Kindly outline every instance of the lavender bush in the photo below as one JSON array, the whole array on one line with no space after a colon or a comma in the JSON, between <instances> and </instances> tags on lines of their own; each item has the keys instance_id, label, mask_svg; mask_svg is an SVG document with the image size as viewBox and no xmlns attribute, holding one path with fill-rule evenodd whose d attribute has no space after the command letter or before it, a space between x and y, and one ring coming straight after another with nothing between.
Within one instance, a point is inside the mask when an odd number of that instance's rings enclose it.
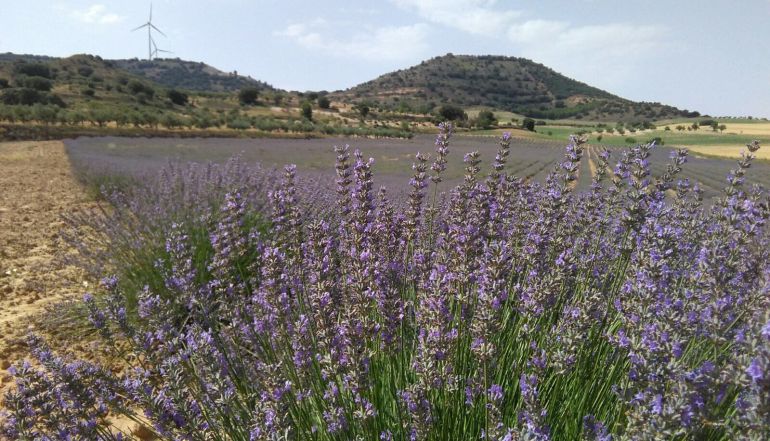
<instances>
[{"instance_id":1,"label":"lavender bush","mask_svg":"<svg viewBox=\"0 0 770 441\"><path fill-rule=\"evenodd\" d=\"M165 253L154 266L162 279L135 290L111 276L103 280L103 296L85 298L92 326L125 358L126 369L120 374L54 353L39 339L31 339L38 365L17 367L17 388L7 395L6 436L22 439L105 439L120 438L100 425L110 411L147 422L161 439L216 440L452 440L769 439L770 433L770 340L768 240L768 196L761 189L743 184L759 143L752 143L728 180L722 198L705 206L697 184L678 179L687 151L675 151L664 174L652 177L648 158L654 144L627 149L611 171L609 153L602 152L590 190L578 194L574 189L583 149L582 141L573 137L562 162L541 185L505 173L510 138L504 134L490 173L483 177L478 153L466 154L466 180L443 199L438 191L449 152L451 126L444 124L437 139L434 159L417 154L407 202L391 203L386 192L372 188L372 162L345 147L336 149L337 193L335 215L307 215L307 188L297 186L294 167L286 167L280 185L269 190L269 228L258 229L247 220L250 212L263 211L237 184L204 224L206 241L193 239L181 218L162 230ZM140 215L136 224L120 225L124 235L145 227ZM194 264L202 246L205 265ZM128 303L136 298L135 316Z\"/></svg>"}]
</instances>

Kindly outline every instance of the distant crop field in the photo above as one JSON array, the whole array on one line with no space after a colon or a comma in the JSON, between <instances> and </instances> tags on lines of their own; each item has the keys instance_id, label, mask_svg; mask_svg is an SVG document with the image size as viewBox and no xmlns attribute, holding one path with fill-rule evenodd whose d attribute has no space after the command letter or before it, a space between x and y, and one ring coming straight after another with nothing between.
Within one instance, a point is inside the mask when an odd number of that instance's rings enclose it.
<instances>
[{"instance_id":1,"label":"distant crop field","mask_svg":"<svg viewBox=\"0 0 770 441\"><path fill-rule=\"evenodd\" d=\"M103 170L134 174L156 171L169 162L223 162L236 155L250 163L259 163L269 168L296 163L299 173L321 178L331 186L334 182L334 159L333 146L350 144L351 149L360 149L365 157L374 159L375 186L384 186L394 193L407 191L415 154L419 152L432 154L434 150L434 138L429 135L420 135L411 140L327 138L317 139L152 139L130 138L82 138L66 141L68 152L74 164L85 163L98 166ZM726 184L726 176L736 165L735 160L727 158L740 153L742 143L732 146L706 147L694 148L681 176L700 183L705 197L709 198L719 195ZM549 142L514 138L505 171L516 176L542 182L553 167L563 160L566 136L557 141ZM498 148L497 138L493 136L457 136L453 140L442 190L446 192L461 181L464 173L463 154L478 150L482 160L482 174L488 173ZM580 166L578 186L584 188L590 184L600 146L590 145ZM747 182L770 186L770 162L758 161L752 166L747 178ZM664 173L672 149L668 144L654 150L651 160L653 176ZM610 147L612 168L617 163L625 147ZM768 153L760 150L760 158L768 158Z\"/></svg>"},{"instance_id":2,"label":"distant crop field","mask_svg":"<svg viewBox=\"0 0 770 441\"><path fill-rule=\"evenodd\" d=\"M334 167L333 146L350 144L351 149L360 149L365 157L374 159L375 184L385 186L394 191L406 190L412 171L411 167L416 153L434 153L434 138L429 135L422 135L410 140L382 139L356 139L332 138L292 140L284 139L147 139L125 138L81 138L65 142L72 160L81 163L98 164L105 170L140 173L158 169L169 161L190 162L223 162L237 154L245 161L260 164L266 167L280 167L287 164L296 164L300 173L326 177L333 183ZM554 165L563 158L565 141L558 143L529 142L525 140L515 140L511 148L511 155L506 170L520 177L542 180ZM445 176L445 190L460 182L464 174L463 154L478 150L482 159L482 173L487 173L498 149L496 137L456 137L453 142ZM590 183L588 164L583 164L582 176Z\"/></svg>"},{"instance_id":3,"label":"distant crop field","mask_svg":"<svg viewBox=\"0 0 770 441\"><path fill-rule=\"evenodd\" d=\"M726 158L740 158L741 154L745 149L743 147L732 145L712 145L710 146L695 146L689 147L689 150L696 154ZM763 160L770 160L770 151L760 149L756 154L755 152L756 157Z\"/></svg>"}]
</instances>

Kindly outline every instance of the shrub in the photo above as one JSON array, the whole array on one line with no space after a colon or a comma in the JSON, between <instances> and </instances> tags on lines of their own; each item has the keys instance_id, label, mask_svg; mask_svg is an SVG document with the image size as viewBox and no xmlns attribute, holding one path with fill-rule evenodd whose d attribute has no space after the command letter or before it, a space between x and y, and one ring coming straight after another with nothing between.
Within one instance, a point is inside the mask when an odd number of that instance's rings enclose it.
<instances>
[{"instance_id":1,"label":"shrub","mask_svg":"<svg viewBox=\"0 0 770 441\"><path fill-rule=\"evenodd\" d=\"M308 120L312 120L312 113L313 115L312 107L311 103L308 101L304 101L301 106L301 113L304 118Z\"/></svg>"},{"instance_id":2,"label":"shrub","mask_svg":"<svg viewBox=\"0 0 770 441\"><path fill-rule=\"evenodd\" d=\"M526 130L534 132L535 130L535 122L533 119L529 118L524 118L522 122L522 128L526 129Z\"/></svg>"},{"instance_id":3,"label":"shrub","mask_svg":"<svg viewBox=\"0 0 770 441\"><path fill-rule=\"evenodd\" d=\"M32 63L22 62L14 66L14 73L17 75L30 76L34 76L41 77L49 79L54 79L50 68L48 65L41 63Z\"/></svg>"},{"instance_id":4,"label":"shrub","mask_svg":"<svg viewBox=\"0 0 770 441\"><path fill-rule=\"evenodd\" d=\"M27 88L32 89L43 92L47 92L51 90L53 86L52 81L48 79L43 77L33 76L29 77L26 76L17 78L17 83L19 87Z\"/></svg>"},{"instance_id":5,"label":"shrub","mask_svg":"<svg viewBox=\"0 0 770 441\"><path fill-rule=\"evenodd\" d=\"M79 75L85 77L89 77L93 74L94 70L92 67L88 66L79 66L77 70Z\"/></svg>"},{"instance_id":6,"label":"shrub","mask_svg":"<svg viewBox=\"0 0 770 441\"><path fill-rule=\"evenodd\" d=\"M662 146L665 145L665 141L660 137L654 137L647 142L648 144L653 143L656 145Z\"/></svg>"},{"instance_id":7,"label":"shrub","mask_svg":"<svg viewBox=\"0 0 770 441\"><path fill-rule=\"evenodd\" d=\"M324 109L329 109L330 107L331 102L328 97L324 96L320 96L317 101L318 105L319 108Z\"/></svg>"},{"instance_id":8,"label":"shrub","mask_svg":"<svg viewBox=\"0 0 770 441\"><path fill-rule=\"evenodd\" d=\"M255 88L244 88L239 91L238 96L239 102L243 105L253 105L257 104L257 102L259 95L259 90Z\"/></svg>"},{"instance_id":9,"label":"shrub","mask_svg":"<svg viewBox=\"0 0 770 441\"><path fill-rule=\"evenodd\" d=\"M452 121L464 121L468 119L467 115L463 109L457 106L451 105L444 105L439 108L438 114L443 120Z\"/></svg>"},{"instance_id":10,"label":"shrub","mask_svg":"<svg viewBox=\"0 0 770 441\"><path fill-rule=\"evenodd\" d=\"M484 110L479 112L479 114L476 120L476 125L483 129L487 129L497 124L497 120L495 117L494 113L488 110Z\"/></svg>"},{"instance_id":11,"label":"shrub","mask_svg":"<svg viewBox=\"0 0 770 441\"><path fill-rule=\"evenodd\" d=\"M152 99L154 97L155 91L152 87L140 81L136 80L132 80L128 82L127 89L134 95L142 96L148 99Z\"/></svg>"},{"instance_id":12,"label":"shrub","mask_svg":"<svg viewBox=\"0 0 770 441\"><path fill-rule=\"evenodd\" d=\"M188 95L182 92L175 89L171 89L167 91L167 96L171 102L177 105L183 106L187 105L188 101Z\"/></svg>"}]
</instances>

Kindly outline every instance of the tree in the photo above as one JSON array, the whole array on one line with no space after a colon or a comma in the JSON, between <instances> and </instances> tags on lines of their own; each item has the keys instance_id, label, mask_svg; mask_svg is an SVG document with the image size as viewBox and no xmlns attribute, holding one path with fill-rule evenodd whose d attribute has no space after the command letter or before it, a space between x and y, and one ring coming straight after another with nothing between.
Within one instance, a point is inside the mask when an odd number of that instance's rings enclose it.
<instances>
[{"instance_id":1,"label":"tree","mask_svg":"<svg viewBox=\"0 0 770 441\"><path fill-rule=\"evenodd\" d=\"M167 96L171 102L177 105L184 106L188 104L188 95L182 92L175 89L171 89L167 91Z\"/></svg>"},{"instance_id":2,"label":"tree","mask_svg":"<svg viewBox=\"0 0 770 441\"><path fill-rule=\"evenodd\" d=\"M32 76L28 77L24 76L16 80L19 86L36 90L43 92L47 92L51 90L53 86L52 81L46 78L37 76Z\"/></svg>"},{"instance_id":3,"label":"tree","mask_svg":"<svg viewBox=\"0 0 770 441\"><path fill-rule=\"evenodd\" d=\"M328 97L324 96L320 96L317 101L318 105L319 108L324 109L329 109L331 103Z\"/></svg>"},{"instance_id":4,"label":"tree","mask_svg":"<svg viewBox=\"0 0 770 441\"><path fill-rule=\"evenodd\" d=\"M699 130L699 126L698 122L693 122L691 126L692 130L696 130L695 131Z\"/></svg>"},{"instance_id":5,"label":"tree","mask_svg":"<svg viewBox=\"0 0 770 441\"><path fill-rule=\"evenodd\" d=\"M535 120L534 120L530 118L525 118L522 123L522 127L527 130L530 131L534 132L535 130Z\"/></svg>"},{"instance_id":6,"label":"tree","mask_svg":"<svg viewBox=\"0 0 770 441\"><path fill-rule=\"evenodd\" d=\"M238 96L239 102L243 105L253 105L257 104L257 100L259 96L259 90L250 86L249 88L244 88L239 91Z\"/></svg>"},{"instance_id":7,"label":"tree","mask_svg":"<svg viewBox=\"0 0 770 441\"><path fill-rule=\"evenodd\" d=\"M439 115L442 119L447 120L453 121L458 120L467 120L467 115L462 108L452 105L443 105L439 110Z\"/></svg>"},{"instance_id":8,"label":"tree","mask_svg":"<svg viewBox=\"0 0 770 441\"><path fill-rule=\"evenodd\" d=\"M308 120L312 120L312 106L310 102L308 101L304 101L301 106L301 110L302 116Z\"/></svg>"},{"instance_id":9,"label":"tree","mask_svg":"<svg viewBox=\"0 0 770 441\"><path fill-rule=\"evenodd\" d=\"M360 104L355 106L355 108L358 112L360 116L362 119L367 117L370 112L370 108L365 104Z\"/></svg>"},{"instance_id":10,"label":"tree","mask_svg":"<svg viewBox=\"0 0 770 441\"><path fill-rule=\"evenodd\" d=\"M494 113L488 110L483 110L479 112L476 122L477 126L483 129L487 129L496 124L497 122Z\"/></svg>"},{"instance_id":11,"label":"tree","mask_svg":"<svg viewBox=\"0 0 770 441\"><path fill-rule=\"evenodd\" d=\"M174 129L179 127L183 125L182 121L177 117L170 113L162 115L160 123L164 126L169 129Z\"/></svg>"},{"instance_id":12,"label":"tree","mask_svg":"<svg viewBox=\"0 0 770 441\"><path fill-rule=\"evenodd\" d=\"M29 63L24 62L17 64L14 68L14 73L18 75L34 76L46 78L51 79L52 75L51 70L48 65L41 63Z\"/></svg>"},{"instance_id":13,"label":"tree","mask_svg":"<svg viewBox=\"0 0 770 441\"><path fill-rule=\"evenodd\" d=\"M102 109L92 109L89 113L89 118L92 122L97 124L100 127L104 127L112 120L112 116L110 112L106 110Z\"/></svg>"},{"instance_id":14,"label":"tree","mask_svg":"<svg viewBox=\"0 0 770 441\"><path fill-rule=\"evenodd\" d=\"M137 80L131 80L127 86L130 92L135 95L144 95L147 99L151 99L154 97L155 91L152 87L145 84Z\"/></svg>"},{"instance_id":15,"label":"tree","mask_svg":"<svg viewBox=\"0 0 770 441\"><path fill-rule=\"evenodd\" d=\"M46 126L56 121L58 114L58 109L54 106L35 104L33 107L33 115L34 119L40 122L43 122Z\"/></svg>"},{"instance_id":16,"label":"tree","mask_svg":"<svg viewBox=\"0 0 770 441\"><path fill-rule=\"evenodd\" d=\"M720 124L718 127L718 128L721 134L722 133L723 133L726 128L727 128L725 124Z\"/></svg>"}]
</instances>

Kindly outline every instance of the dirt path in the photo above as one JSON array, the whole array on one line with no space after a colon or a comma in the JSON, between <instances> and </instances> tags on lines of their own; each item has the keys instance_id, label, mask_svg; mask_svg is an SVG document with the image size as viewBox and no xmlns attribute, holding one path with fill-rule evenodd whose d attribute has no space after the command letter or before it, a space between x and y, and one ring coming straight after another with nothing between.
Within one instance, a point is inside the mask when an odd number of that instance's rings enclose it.
<instances>
[{"instance_id":1,"label":"dirt path","mask_svg":"<svg viewBox=\"0 0 770 441\"><path fill-rule=\"evenodd\" d=\"M60 217L63 213L85 207L88 202L83 190L73 177L63 144L57 141L45 142L26 142L0 143L0 403L3 390L9 386L11 378L5 370L25 355L25 335L34 326L36 314L49 303L79 296L84 292L84 274L75 268L62 265L57 258L69 251L57 234L63 225Z\"/></svg>"}]
</instances>

